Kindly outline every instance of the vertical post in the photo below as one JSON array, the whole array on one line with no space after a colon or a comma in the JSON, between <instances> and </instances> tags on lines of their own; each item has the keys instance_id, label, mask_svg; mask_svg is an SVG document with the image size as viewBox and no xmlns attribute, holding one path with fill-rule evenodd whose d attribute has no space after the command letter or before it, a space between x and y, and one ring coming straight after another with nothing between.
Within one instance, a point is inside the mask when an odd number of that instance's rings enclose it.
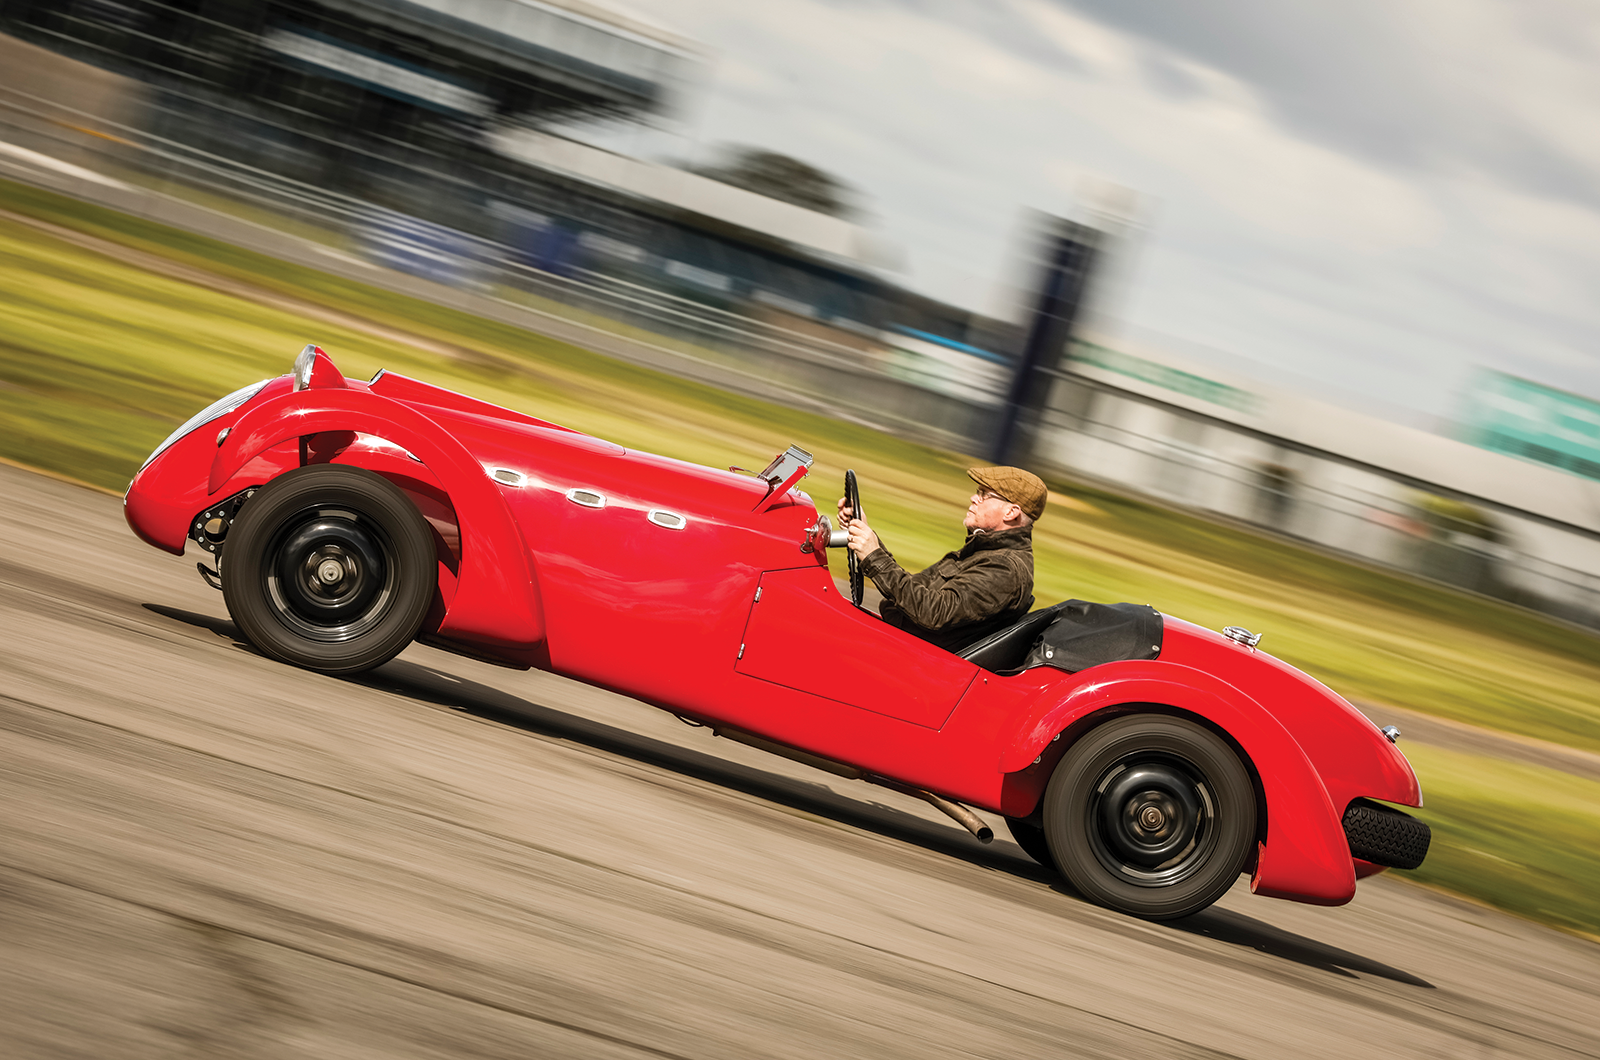
<instances>
[{"instance_id":1,"label":"vertical post","mask_svg":"<svg viewBox=\"0 0 1600 1060\"><path fill-rule=\"evenodd\" d=\"M1039 291L1035 298L1027 339L1017 364L1002 413L998 431L991 453L996 464L1010 464L1018 458L1023 415L1039 410L1049 393L1049 377L1040 373L1058 367L1068 347L1098 255L1100 231L1075 222L1061 221L1047 240Z\"/></svg>"}]
</instances>

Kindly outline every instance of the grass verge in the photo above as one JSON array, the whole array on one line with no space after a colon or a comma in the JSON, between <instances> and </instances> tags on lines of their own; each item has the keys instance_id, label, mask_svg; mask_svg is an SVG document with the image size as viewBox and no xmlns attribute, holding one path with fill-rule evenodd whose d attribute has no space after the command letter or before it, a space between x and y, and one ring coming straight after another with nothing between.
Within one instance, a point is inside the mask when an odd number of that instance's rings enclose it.
<instances>
[{"instance_id":1,"label":"grass verge","mask_svg":"<svg viewBox=\"0 0 1600 1060\"><path fill-rule=\"evenodd\" d=\"M1410 876L1521 915L1594 936L1600 936L1600 833L1600 782L1488 757L1412 745L1406 751L1425 780L1426 807L1416 813L1434 829L1433 847L1425 864Z\"/></svg>"}]
</instances>

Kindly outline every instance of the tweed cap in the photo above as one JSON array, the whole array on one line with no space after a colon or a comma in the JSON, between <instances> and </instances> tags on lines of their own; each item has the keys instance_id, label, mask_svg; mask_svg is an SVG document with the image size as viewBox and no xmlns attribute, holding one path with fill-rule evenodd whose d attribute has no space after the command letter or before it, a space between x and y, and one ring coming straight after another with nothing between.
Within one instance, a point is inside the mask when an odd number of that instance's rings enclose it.
<instances>
[{"instance_id":1,"label":"tweed cap","mask_svg":"<svg viewBox=\"0 0 1600 1060\"><path fill-rule=\"evenodd\" d=\"M1031 520L1037 520L1044 511L1048 492L1046 484L1037 476L1018 467L969 468L967 475L980 486L1019 506Z\"/></svg>"}]
</instances>

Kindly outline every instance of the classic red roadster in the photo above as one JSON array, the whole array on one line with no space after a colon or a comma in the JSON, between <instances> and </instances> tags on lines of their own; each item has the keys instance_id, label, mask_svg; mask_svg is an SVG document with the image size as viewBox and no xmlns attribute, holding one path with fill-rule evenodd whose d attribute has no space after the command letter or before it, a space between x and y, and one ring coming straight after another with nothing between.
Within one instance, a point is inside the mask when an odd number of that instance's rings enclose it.
<instances>
[{"instance_id":1,"label":"classic red roadster","mask_svg":"<svg viewBox=\"0 0 1600 1060\"><path fill-rule=\"evenodd\" d=\"M1421 806L1420 784L1394 739L1325 686L1257 648L1258 636L1234 627L1219 633L1134 605L1057 604L952 654L905 633L862 608L859 572L845 594L830 575L826 553L840 538L798 485L812 458L793 447L756 475L654 456L382 370L369 382L346 379L322 350L307 346L288 375L238 390L187 421L148 458L125 495L126 519L144 541L180 556L190 541L216 557L216 570L200 564L246 639L266 656L327 674L353 674L385 663L414 639L505 666L536 667L627 694L758 748L927 798L986 840L991 834L968 806L1004 815L1018 844L1091 900L1139 917L1167 920L1204 909L1246 871L1256 893L1331 906L1349 901L1360 875L1421 864L1430 836L1425 824L1387 804Z\"/></svg>"}]
</instances>

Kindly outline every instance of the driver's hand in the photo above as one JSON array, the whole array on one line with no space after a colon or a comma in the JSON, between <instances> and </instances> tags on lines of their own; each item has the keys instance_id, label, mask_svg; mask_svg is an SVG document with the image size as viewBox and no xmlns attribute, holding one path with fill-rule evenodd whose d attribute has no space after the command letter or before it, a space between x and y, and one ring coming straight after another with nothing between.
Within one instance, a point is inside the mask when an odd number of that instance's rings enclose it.
<instances>
[{"instance_id":1,"label":"driver's hand","mask_svg":"<svg viewBox=\"0 0 1600 1060\"><path fill-rule=\"evenodd\" d=\"M853 510L847 506L847 499L842 497L837 501L837 507L841 528L846 528L849 526L853 516Z\"/></svg>"},{"instance_id":2,"label":"driver's hand","mask_svg":"<svg viewBox=\"0 0 1600 1060\"><path fill-rule=\"evenodd\" d=\"M859 559L864 559L881 547L877 536L864 519L849 519L846 524L849 538L848 547ZM845 518L843 512L849 509L841 509L841 519Z\"/></svg>"}]
</instances>

